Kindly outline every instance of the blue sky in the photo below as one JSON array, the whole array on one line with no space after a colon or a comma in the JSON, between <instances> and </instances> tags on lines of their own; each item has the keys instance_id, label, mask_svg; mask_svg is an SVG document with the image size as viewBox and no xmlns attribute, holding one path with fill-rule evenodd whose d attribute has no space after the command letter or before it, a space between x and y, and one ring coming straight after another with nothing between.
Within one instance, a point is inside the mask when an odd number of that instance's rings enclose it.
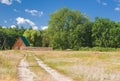
<instances>
[{"instance_id":1,"label":"blue sky","mask_svg":"<svg viewBox=\"0 0 120 81\"><path fill-rule=\"evenodd\" d=\"M54 12L63 7L66 7L70 9L77 10L81 10L79 11L90 16L92 22L96 16L104 18L108 18L114 21L120 21L120 0L0 0L0 25L6 27L14 27L16 25L23 26L27 28L27 27L32 26L34 30L35 29L39 29L46 28L48 25L49 18L50 14Z\"/></svg>"}]
</instances>

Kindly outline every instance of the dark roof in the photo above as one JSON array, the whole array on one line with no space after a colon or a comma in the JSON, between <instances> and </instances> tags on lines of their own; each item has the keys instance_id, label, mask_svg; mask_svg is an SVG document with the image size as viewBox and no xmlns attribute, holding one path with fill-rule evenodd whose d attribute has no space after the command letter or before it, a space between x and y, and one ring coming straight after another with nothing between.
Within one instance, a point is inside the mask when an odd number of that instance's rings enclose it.
<instances>
[{"instance_id":1,"label":"dark roof","mask_svg":"<svg viewBox=\"0 0 120 81\"><path fill-rule=\"evenodd\" d=\"M29 42L28 41L24 36L20 36L20 37L26 46L30 46Z\"/></svg>"}]
</instances>

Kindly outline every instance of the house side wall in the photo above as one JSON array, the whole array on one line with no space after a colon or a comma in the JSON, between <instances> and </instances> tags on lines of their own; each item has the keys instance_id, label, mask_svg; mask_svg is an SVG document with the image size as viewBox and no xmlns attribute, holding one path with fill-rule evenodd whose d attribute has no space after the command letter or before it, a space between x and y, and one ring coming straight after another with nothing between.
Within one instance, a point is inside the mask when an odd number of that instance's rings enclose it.
<instances>
[{"instance_id":1,"label":"house side wall","mask_svg":"<svg viewBox=\"0 0 120 81\"><path fill-rule=\"evenodd\" d=\"M14 45L13 44L13 48L14 50L19 49L21 50L23 47L27 47L26 46L23 41L22 41L20 37L16 40L16 41Z\"/></svg>"}]
</instances>

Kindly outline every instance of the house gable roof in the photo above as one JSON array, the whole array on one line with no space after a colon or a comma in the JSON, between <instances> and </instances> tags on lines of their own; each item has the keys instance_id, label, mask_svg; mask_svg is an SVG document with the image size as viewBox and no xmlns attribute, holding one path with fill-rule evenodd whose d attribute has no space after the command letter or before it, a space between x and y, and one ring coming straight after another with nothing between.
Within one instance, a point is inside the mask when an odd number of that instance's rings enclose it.
<instances>
[{"instance_id":1,"label":"house gable roof","mask_svg":"<svg viewBox=\"0 0 120 81\"><path fill-rule=\"evenodd\" d=\"M20 36L21 40L23 41L26 46L30 46L29 42L28 41L24 36Z\"/></svg>"}]
</instances>

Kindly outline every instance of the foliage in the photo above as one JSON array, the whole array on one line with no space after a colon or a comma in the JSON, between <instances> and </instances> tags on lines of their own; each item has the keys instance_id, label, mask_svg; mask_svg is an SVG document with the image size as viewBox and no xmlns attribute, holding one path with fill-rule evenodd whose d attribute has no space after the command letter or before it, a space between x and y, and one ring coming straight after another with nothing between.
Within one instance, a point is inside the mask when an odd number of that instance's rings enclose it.
<instances>
[{"instance_id":1,"label":"foliage","mask_svg":"<svg viewBox=\"0 0 120 81\"><path fill-rule=\"evenodd\" d=\"M97 17L93 25L92 30L93 45L95 46L104 47L112 47L116 48L120 47L120 40L119 42L120 38L120 27L119 23L116 23L108 19L100 18Z\"/></svg>"},{"instance_id":2,"label":"foliage","mask_svg":"<svg viewBox=\"0 0 120 81\"><path fill-rule=\"evenodd\" d=\"M17 26L14 28L2 28L1 26L0 31L0 49L11 49L17 37L22 35L25 30L24 28L20 28L20 30Z\"/></svg>"},{"instance_id":3,"label":"foliage","mask_svg":"<svg viewBox=\"0 0 120 81\"><path fill-rule=\"evenodd\" d=\"M31 30L26 30L23 35L26 37L32 46L42 46L42 38L41 31L37 30L33 30L29 29Z\"/></svg>"},{"instance_id":4,"label":"foliage","mask_svg":"<svg viewBox=\"0 0 120 81\"><path fill-rule=\"evenodd\" d=\"M70 10L67 8L63 8L57 11L52 14L51 13L49 24L48 30L50 39L50 46L51 46L56 49L56 48L59 49L65 49L69 48L71 49L75 48L76 49L80 47L80 45L81 47L84 41L84 46L86 46L87 41L86 43L85 40L87 39L83 37L89 37L87 36L86 36L88 32L86 31L87 27L91 27L89 26L85 26L89 21L88 17L87 17L79 12L80 11Z\"/></svg>"},{"instance_id":5,"label":"foliage","mask_svg":"<svg viewBox=\"0 0 120 81\"><path fill-rule=\"evenodd\" d=\"M85 49L88 48L95 47L99 49L99 48L101 49L105 47L106 48L120 48L120 22L111 21L110 19L104 18L96 17L94 22L90 22L90 18L86 15L82 14L80 11L76 10L71 10L65 7L58 10L50 15L50 19L48 23L48 29L42 30L33 30L32 27L27 28L29 29L24 29L24 27L20 27L20 29L17 25L15 28L2 28L2 26L0 26L0 49L11 49L17 37L23 35L27 38L31 45L31 46L35 46L52 47L55 49L62 50L68 49L77 50L85 48Z\"/></svg>"}]
</instances>

